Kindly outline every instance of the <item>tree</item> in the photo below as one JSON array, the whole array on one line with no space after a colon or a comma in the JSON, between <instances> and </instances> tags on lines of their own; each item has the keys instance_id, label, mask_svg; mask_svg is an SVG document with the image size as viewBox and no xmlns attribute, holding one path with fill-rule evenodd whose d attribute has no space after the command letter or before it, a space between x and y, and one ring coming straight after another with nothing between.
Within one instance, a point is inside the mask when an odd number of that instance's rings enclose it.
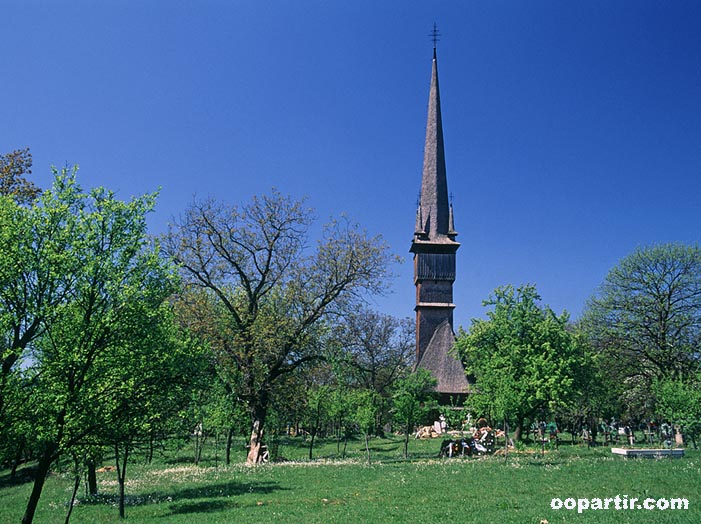
<instances>
[{"instance_id":1,"label":"tree","mask_svg":"<svg viewBox=\"0 0 701 524\"><path fill-rule=\"evenodd\" d=\"M337 453L341 455L341 458L345 458L348 440L352 436L354 429L353 425L354 405L353 406L355 390L340 385L332 390L329 401L329 416L333 421L335 427L337 444ZM342 439L343 441L343 449L341 452L340 445Z\"/></svg>"},{"instance_id":2,"label":"tree","mask_svg":"<svg viewBox=\"0 0 701 524\"><path fill-rule=\"evenodd\" d=\"M4 254L0 259L0 348L2 350L0 376L0 427L4 426L8 382L14 380L9 376L17 371L18 364L27 357L27 352L32 343L44 334L46 327L55 321L62 304L73 294L82 261L75 251L74 242L81 202L81 197L74 181L65 169L60 175L54 171L56 179L54 188L31 206L23 206L8 196L0 196L0 251Z\"/></svg>"},{"instance_id":3,"label":"tree","mask_svg":"<svg viewBox=\"0 0 701 524\"><path fill-rule=\"evenodd\" d=\"M678 379L684 380L693 374L699 365L699 348L701 344L701 249L697 246L688 246L680 244L665 244L637 249L610 271L595 297L589 303L583 319L583 325L594 349L602 356L608 375L614 378L621 388L620 394L629 396L629 406L638 404L636 411L640 416L651 410L646 401L651 398L651 385L655 380Z\"/></svg>"},{"instance_id":4,"label":"tree","mask_svg":"<svg viewBox=\"0 0 701 524\"><path fill-rule=\"evenodd\" d=\"M380 403L376 431L382 435L382 426L390 420L390 414L392 389L396 381L410 373L414 363L415 343L415 323L408 318L400 319L364 308L347 313L339 322L331 335L330 348L337 372L348 387L372 390L379 395Z\"/></svg>"},{"instance_id":5,"label":"tree","mask_svg":"<svg viewBox=\"0 0 701 524\"><path fill-rule=\"evenodd\" d=\"M408 449L409 435L412 431L414 425L433 408L432 400L437 382L428 370L420 368L413 373L397 382L395 392L393 396L393 410L395 419L401 423L404 429L404 457L408 459Z\"/></svg>"},{"instance_id":6,"label":"tree","mask_svg":"<svg viewBox=\"0 0 701 524\"><path fill-rule=\"evenodd\" d=\"M40 194L41 190L23 176L26 174L31 174L32 158L29 148L16 150L8 154L0 155L0 195L10 196L14 200L21 205L27 205L32 203Z\"/></svg>"},{"instance_id":7,"label":"tree","mask_svg":"<svg viewBox=\"0 0 701 524\"><path fill-rule=\"evenodd\" d=\"M467 400L473 410L496 421L504 418L515 426L515 438L519 440L525 421L566 401L572 393L575 374L582 361L582 349L577 337L567 329L569 317L566 313L558 316L548 307L539 306L540 297L533 285L526 285L515 289L511 286L497 288L491 298L482 304L494 307L488 314L488 320L474 319L468 332L460 331L456 345L468 374L475 378L474 391Z\"/></svg>"},{"instance_id":8,"label":"tree","mask_svg":"<svg viewBox=\"0 0 701 524\"><path fill-rule=\"evenodd\" d=\"M315 439L324 422L326 421L329 415L329 410L330 398L332 390L329 385L317 385L307 389L306 407L304 415L307 430L310 434L309 451L308 457L311 462L313 456L313 447Z\"/></svg>"},{"instance_id":9,"label":"tree","mask_svg":"<svg viewBox=\"0 0 701 524\"><path fill-rule=\"evenodd\" d=\"M131 301L119 318L129 329L109 357L105 355L100 375L104 384L110 384L111 391L103 395L95 414L102 423L96 434L100 442L111 446L115 453L116 468L119 487L119 516L125 518L125 485L127 462L134 449L150 444L150 436L155 432L165 433L170 429L182 430L179 418L191 400L194 389L203 387L202 373L205 362L195 341L176 327L171 306L166 301L159 304L141 302L137 304Z\"/></svg>"},{"instance_id":10,"label":"tree","mask_svg":"<svg viewBox=\"0 0 701 524\"><path fill-rule=\"evenodd\" d=\"M351 400L353 408L352 413L352 419L357 425L363 435L367 454L368 465L371 465L371 456L369 444L369 438L375 428L377 413L378 413L379 397L373 390L355 390L352 395Z\"/></svg>"},{"instance_id":11,"label":"tree","mask_svg":"<svg viewBox=\"0 0 701 524\"><path fill-rule=\"evenodd\" d=\"M334 335L343 359L350 367L350 371L360 387L371 389L383 396L389 395L392 385L399 379L409 373L413 364L415 348L415 323L407 319L399 319L362 308L345 316Z\"/></svg>"},{"instance_id":12,"label":"tree","mask_svg":"<svg viewBox=\"0 0 701 524\"><path fill-rule=\"evenodd\" d=\"M164 238L164 250L180 264L182 276L189 285L202 288L210 298L216 300L216 315L211 321L217 328L209 333L212 347L251 415L251 435L247 463L258 463L266 418L275 384L303 364L319 359L321 350L319 342L324 330L324 322L357 302L363 293L376 293L384 291L390 257L381 237L370 237L356 225L345 219L327 225L314 253L306 249L306 237L312 223L311 214L301 203L274 191L269 195L255 198L243 208L225 206L210 199L192 204Z\"/></svg>"},{"instance_id":13,"label":"tree","mask_svg":"<svg viewBox=\"0 0 701 524\"><path fill-rule=\"evenodd\" d=\"M104 408L118 401L127 404L136 400L136 391L130 384L140 384L144 376L120 376L118 370L128 362L154 361L153 353L146 355L148 332L164 316L159 309L175 288L175 273L146 237L146 215L153 207L156 195L148 195L125 202L118 201L112 193L100 187L84 194L75 181L75 173L64 170L55 180L53 189L42 195L41 203L31 208L41 221L59 214L71 226L67 231L61 258L70 262L53 268L50 260L41 261L39 268L47 273L70 267L73 271L61 301L40 318L41 335L32 342L32 360L24 371L31 393L27 396L25 409L41 423L33 428L40 448L36 477L23 519L24 524L32 521L50 465L60 456L102 428L105 420L100 414ZM40 237L29 243L34 247L44 245L48 240ZM168 352L173 348L159 346L157 351Z\"/></svg>"},{"instance_id":14,"label":"tree","mask_svg":"<svg viewBox=\"0 0 701 524\"><path fill-rule=\"evenodd\" d=\"M684 376L698 366L698 348L701 341L701 248L678 244L666 244L636 250L609 272L597 296L590 302L587 313L588 326L595 341L605 343L614 350L626 366L633 366L629 376L639 375L658 378Z\"/></svg>"},{"instance_id":15,"label":"tree","mask_svg":"<svg viewBox=\"0 0 701 524\"><path fill-rule=\"evenodd\" d=\"M693 377L680 378L673 379L669 378L657 380L653 384L653 388L657 401L656 412L662 419L674 424L679 424L686 437L690 439L697 450L696 438L701 434L701 371Z\"/></svg>"},{"instance_id":16,"label":"tree","mask_svg":"<svg viewBox=\"0 0 701 524\"><path fill-rule=\"evenodd\" d=\"M0 276L0 439L2 452L6 459L13 460L15 465L23 452L36 444L35 433L30 428L38 422L37 417L25 409L32 390L26 369L31 357L32 345L44 335L46 327L55 320L64 302L73 292L81 261L71 255L79 202L75 185L68 181L67 173L54 173L57 178L54 189L29 205L23 205L10 195L0 195Z\"/></svg>"}]
</instances>

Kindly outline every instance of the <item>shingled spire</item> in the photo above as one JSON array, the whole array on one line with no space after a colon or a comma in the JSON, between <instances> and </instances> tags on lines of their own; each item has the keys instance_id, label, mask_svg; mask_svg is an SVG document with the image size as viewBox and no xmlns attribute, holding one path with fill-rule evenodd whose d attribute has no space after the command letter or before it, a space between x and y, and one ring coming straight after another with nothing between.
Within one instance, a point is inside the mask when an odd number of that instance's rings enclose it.
<instances>
[{"instance_id":1,"label":"shingled spire","mask_svg":"<svg viewBox=\"0 0 701 524\"><path fill-rule=\"evenodd\" d=\"M431 80L429 96L421 190L411 251L414 255L414 277L416 289L416 366L428 369L438 381L437 391L445 395L466 393L468 386L463 367L452 351L455 340L453 329L453 283L455 279L456 252L460 245L455 239L453 211L448 193L435 42L437 31L434 25L434 43Z\"/></svg>"},{"instance_id":2,"label":"shingled spire","mask_svg":"<svg viewBox=\"0 0 701 524\"><path fill-rule=\"evenodd\" d=\"M449 219L449 204L441 113L436 52L434 47L426 129L420 205L420 209L423 222L422 229L427 236L421 240L440 241L441 236L446 237L450 234Z\"/></svg>"}]
</instances>

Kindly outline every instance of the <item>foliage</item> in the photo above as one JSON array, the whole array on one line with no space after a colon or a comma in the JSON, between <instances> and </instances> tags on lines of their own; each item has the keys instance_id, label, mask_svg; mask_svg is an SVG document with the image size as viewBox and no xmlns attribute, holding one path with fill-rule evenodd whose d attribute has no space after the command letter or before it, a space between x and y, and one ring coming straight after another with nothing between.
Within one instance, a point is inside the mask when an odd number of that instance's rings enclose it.
<instances>
[{"instance_id":1,"label":"foliage","mask_svg":"<svg viewBox=\"0 0 701 524\"><path fill-rule=\"evenodd\" d=\"M3 197L0 218L21 226L0 239L17 257L10 263L3 261L0 276L4 284L2 292L3 356L2 395L4 424L15 438L19 430L29 431L39 460L35 480L23 522L31 522L51 463L69 451L76 457L102 442L123 442L143 434L171 409L182 371L195 368L183 366L182 357L190 352L175 342L184 339L170 330L174 324L165 300L176 288L176 273L146 237L146 215L155 204L155 195L146 195L125 203L116 199L113 193L101 187L85 193L76 182L76 170L56 172L53 188L26 207Z\"/></svg>"},{"instance_id":2,"label":"foliage","mask_svg":"<svg viewBox=\"0 0 701 524\"><path fill-rule=\"evenodd\" d=\"M664 379L654 382L653 389L657 401L656 412L662 419L681 426L685 436L691 439L696 447L696 440L701 433L701 373L697 373L696 377L684 379Z\"/></svg>"},{"instance_id":3,"label":"foliage","mask_svg":"<svg viewBox=\"0 0 701 524\"><path fill-rule=\"evenodd\" d=\"M277 383L302 365L320 359L325 328L324 321L356 304L362 294L380 292L384 289L390 258L381 237L369 237L362 229L346 220L335 221L327 226L316 250L310 253L306 248L306 235L312 223L311 213L301 203L274 191L241 208L229 207L211 200L193 203L164 239L165 251L179 263L182 276L190 286L202 288L212 327L204 333L232 388L246 405L252 418L249 463L258 462L267 413Z\"/></svg>"},{"instance_id":4,"label":"foliage","mask_svg":"<svg viewBox=\"0 0 701 524\"><path fill-rule=\"evenodd\" d=\"M547 410L553 410L571 397L577 371L581 365L582 353L579 340L568 328L568 314L558 316L549 308L539 306L540 297L532 284L515 289L511 286L498 288L484 305L494 307L488 314L488 320L474 320L468 332L460 331L456 347L465 364L466 372L475 378L474 391L468 398L471 410L475 415L490 417L494 423L504 419L516 425L518 434L526 419L530 419Z\"/></svg>"},{"instance_id":5,"label":"foliage","mask_svg":"<svg viewBox=\"0 0 701 524\"><path fill-rule=\"evenodd\" d=\"M431 402L437 382L428 370L420 368L413 373L398 381L393 398L393 411L395 420L402 425L405 437L404 442L404 457L408 458L408 447L409 435L415 425L433 409L435 402Z\"/></svg>"},{"instance_id":6,"label":"foliage","mask_svg":"<svg viewBox=\"0 0 701 524\"><path fill-rule=\"evenodd\" d=\"M318 385L307 388L306 403L306 408L304 412L304 416L305 426L310 435L309 450L309 460L313 459L313 450L314 442L320 429L329 416L329 406L332 389L326 385Z\"/></svg>"},{"instance_id":7,"label":"foliage","mask_svg":"<svg viewBox=\"0 0 701 524\"><path fill-rule=\"evenodd\" d=\"M379 395L373 391L369 390L358 390L353 393L351 402L353 407L352 418L357 425L364 438L367 455L368 464L371 464L371 456L369 444L369 438L375 428L380 400Z\"/></svg>"},{"instance_id":8,"label":"foliage","mask_svg":"<svg viewBox=\"0 0 701 524\"><path fill-rule=\"evenodd\" d=\"M10 376L18 373L18 368L29 356L28 352L33 342L46 333L46 327L56 322L64 303L71 298L77 283L77 277L82 269L83 258L75 241L78 231L78 221L83 198L79 193L73 178L65 171L60 175L56 174L55 186L30 207L22 206L9 197L0 196L0 249L4 255L0 259L0 348L2 352L2 366L0 370L0 422L6 416L8 388L9 382L18 379Z\"/></svg>"},{"instance_id":9,"label":"foliage","mask_svg":"<svg viewBox=\"0 0 701 524\"><path fill-rule=\"evenodd\" d=\"M41 190L23 176L31 174L32 158L29 148L16 150L7 154L0 154L0 195L8 196L21 205L29 205L36 199L41 192Z\"/></svg>"},{"instance_id":10,"label":"foliage","mask_svg":"<svg viewBox=\"0 0 701 524\"><path fill-rule=\"evenodd\" d=\"M701 248L679 244L666 244L637 249L610 271L596 296L590 302L586 317L588 332L601 351L610 351L612 368L621 377L683 377L698 366L698 348L701 343Z\"/></svg>"},{"instance_id":11,"label":"foliage","mask_svg":"<svg viewBox=\"0 0 701 524\"><path fill-rule=\"evenodd\" d=\"M329 416L333 422L336 429L336 434L337 452L340 453L340 444L343 439L344 445L341 455L344 459L346 452L348 442L354 431L353 420L353 412L354 408L353 404L354 390L341 386L333 389L330 396L329 403Z\"/></svg>"},{"instance_id":12,"label":"foliage","mask_svg":"<svg viewBox=\"0 0 701 524\"><path fill-rule=\"evenodd\" d=\"M599 354L618 396L625 399L624 405L631 418L652 416L654 411L651 387L654 380L685 379L694 373L700 363L698 349L701 344L701 248L680 244L665 244L637 249L610 271L595 297L589 302L582 323L593 349Z\"/></svg>"}]
</instances>

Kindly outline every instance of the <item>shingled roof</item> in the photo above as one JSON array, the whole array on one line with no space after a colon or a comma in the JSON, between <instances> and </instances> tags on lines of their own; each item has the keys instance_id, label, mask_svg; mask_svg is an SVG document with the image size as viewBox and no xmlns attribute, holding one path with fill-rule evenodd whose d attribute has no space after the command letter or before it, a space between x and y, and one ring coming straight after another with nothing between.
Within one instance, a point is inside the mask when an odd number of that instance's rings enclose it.
<instances>
[{"instance_id":1,"label":"shingled roof","mask_svg":"<svg viewBox=\"0 0 701 524\"><path fill-rule=\"evenodd\" d=\"M449 321L445 320L436 328L430 341L420 360L416 363L416 368L428 369L437 380L436 392L443 394L464 394L468 392L469 386L462 363L453 353L453 348L456 338Z\"/></svg>"}]
</instances>

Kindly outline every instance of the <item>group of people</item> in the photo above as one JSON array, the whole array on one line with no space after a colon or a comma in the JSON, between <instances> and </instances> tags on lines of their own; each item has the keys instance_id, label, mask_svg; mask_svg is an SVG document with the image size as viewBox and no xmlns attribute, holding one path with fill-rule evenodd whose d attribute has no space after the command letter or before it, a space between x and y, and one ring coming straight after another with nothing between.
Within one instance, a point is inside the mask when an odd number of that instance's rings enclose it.
<instances>
[{"instance_id":1,"label":"group of people","mask_svg":"<svg viewBox=\"0 0 701 524\"><path fill-rule=\"evenodd\" d=\"M502 430L496 430L490 427L486 419L480 418L477 422L476 427L471 427L469 431L472 437L465 437L457 439L447 439L442 441L439 455L443 457L483 455L494 453L497 439L506 436ZM469 419L465 423L469 423Z\"/></svg>"},{"instance_id":2,"label":"group of people","mask_svg":"<svg viewBox=\"0 0 701 524\"><path fill-rule=\"evenodd\" d=\"M442 441L439 456L444 457L483 455L494 453L497 434L492 428L485 426L474 430L471 437L465 437L458 439L447 439Z\"/></svg>"}]
</instances>

